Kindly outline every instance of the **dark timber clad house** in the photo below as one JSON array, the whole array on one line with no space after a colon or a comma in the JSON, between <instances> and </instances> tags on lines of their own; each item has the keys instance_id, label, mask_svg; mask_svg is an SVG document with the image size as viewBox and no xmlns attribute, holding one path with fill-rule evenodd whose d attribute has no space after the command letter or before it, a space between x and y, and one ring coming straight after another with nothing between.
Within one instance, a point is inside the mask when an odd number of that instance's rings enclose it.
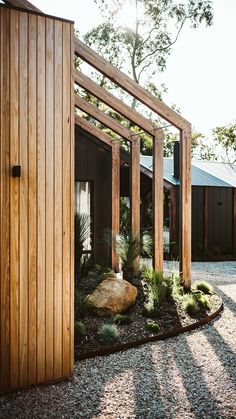
<instances>
[{"instance_id":1,"label":"dark timber clad house","mask_svg":"<svg viewBox=\"0 0 236 419\"><path fill-rule=\"evenodd\" d=\"M94 217L94 227L93 246L98 254L101 250L101 225L109 224L113 233L119 232L120 172L120 144L93 124L80 117L75 110L75 106L129 141L131 150L130 172L131 226L133 235L140 235L140 139L94 106L82 100L74 90L75 83L152 136L153 140L153 227L154 249L153 267L159 271L163 271L163 131L148 120L74 68L74 55L79 57L110 79L166 121L176 127L180 133L180 225L180 274L187 289L191 284L191 127L188 121L146 91L75 37L73 22L50 16L44 14L26 0L5 0L0 3L0 391L4 392L39 383L52 382L71 376L74 368L74 345L73 341L74 319L74 212L82 204L74 199L75 193L94 197L91 207ZM118 258L114 248L110 253L111 265L117 268ZM103 211L104 204L107 210L105 219ZM78 166L77 156L83 159ZM98 158L92 157L95 149ZM83 203L89 207L89 199Z\"/></svg>"},{"instance_id":2,"label":"dark timber clad house","mask_svg":"<svg viewBox=\"0 0 236 419\"><path fill-rule=\"evenodd\" d=\"M192 248L193 258L215 259L220 258L236 258L236 166L229 163L202 161L193 161L192 162ZM178 164L175 168L175 159L171 158L164 158L164 169L163 174L164 180L165 198L164 219L168 221L168 225L170 229L170 241L174 250L179 237L178 218L179 220L179 179ZM152 158L148 156L141 156L140 160L141 166L141 170L151 181L152 177Z\"/></svg>"}]
</instances>

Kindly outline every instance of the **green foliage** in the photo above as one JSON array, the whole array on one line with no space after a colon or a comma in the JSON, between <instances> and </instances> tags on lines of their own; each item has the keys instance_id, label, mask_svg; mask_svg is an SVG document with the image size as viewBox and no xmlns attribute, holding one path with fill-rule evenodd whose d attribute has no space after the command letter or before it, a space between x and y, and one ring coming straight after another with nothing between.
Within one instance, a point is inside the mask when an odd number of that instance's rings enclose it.
<instances>
[{"instance_id":1,"label":"green foliage","mask_svg":"<svg viewBox=\"0 0 236 419\"><path fill-rule=\"evenodd\" d=\"M200 281L196 281L193 285L193 289L199 290L201 291L205 294L212 294L213 290L213 288L208 282L203 280L198 280Z\"/></svg>"},{"instance_id":2,"label":"green foliage","mask_svg":"<svg viewBox=\"0 0 236 419\"><path fill-rule=\"evenodd\" d=\"M160 329L160 327L158 323L154 321L147 321L146 326L147 329L152 332L158 332Z\"/></svg>"},{"instance_id":3,"label":"green foliage","mask_svg":"<svg viewBox=\"0 0 236 419\"><path fill-rule=\"evenodd\" d=\"M152 317L158 316L160 308L165 301L171 296L172 292L172 282L170 278L164 278L161 272L154 271L152 268L145 266L141 270L141 275L142 279L146 282L148 291L148 301L144 307L144 314L148 315Z\"/></svg>"},{"instance_id":4,"label":"green foliage","mask_svg":"<svg viewBox=\"0 0 236 419\"><path fill-rule=\"evenodd\" d=\"M184 289L181 283L180 278L178 273L173 273L170 278L169 281L171 282L172 290L172 296L174 299L178 299L182 297L184 294Z\"/></svg>"},{"instance_id":5,"label":"green foliage","mask_svg":"<svg viewBox=\"0 0 236 419\"><path fill-rule=\"evenodd\" d=\"M193 292L194 297L198 303L200 307L206 310L210 310L211 306L210 303L208 296L203 293L202 291L198 290L194 291Z\"/></svg>"},{"instance_id":6,"label":"green foliage","mask_svg":"<svg viewBox=\"0 0 236 419\"><path fill-rule=\"evenodd\" d=\"M194 296L195 295L190 294L186 294L183 298L183 306L186 311L191 315L193 315L199 312L200 308L198 303Z\"/></svg>"},{"instance_id":7,"label":"green foliage","mask_svg":"<svg viewBox=\"0 0 236 419\"><path fill-rule=\"evenodd\" d=\"M76 213L75 216L75 227L74 225L75 231L75 273L77 281L78 283L78 276L81 275L80 269L81 267L81 260L83 252L84 243L85 241L88 237L90 233L90 229L91 225L90 217L89 215L85 213L81 213L81 214Z\"/></svg>"},{"instance_id":8,"label":"green foliage","mask_svg":"<svg viewBox=\"0 0 236 419\"><path fill-rule=\"evenodd\" d=\"M113 317L113 323L114 323L118 325L126 325L132 323L132 322L131 318L127 315L118 314Z\"/></svg>"},{"instance_id":9,"label":"green foliage","mask_svg":"<svg viewBox=\"0 0 236 419\"><path fill-rule=\"evenodd\" d=\"M75 342L78 342L82 340L82 339L86 334L86 328L85 324L79 321L76 321L74 324L75 340Z\"/></svg>"},{"instance_id":10,"label":"green foliage","mask_svg":"<svg viewBox=\"0 0 236 419\"><path fill-rule=\"evenodd\" d=\"M152 247L152 239L150 235L147 231L141 231L140 237L134 236L130 233L126 231L122 231L120 234L114 235L111 244L110 234L106 234L106 238L107 242L113 246L119 256L121 260L123 273L125 279L129 280L137 273L138 267L137 260L138 256L143 254L147 257L151 257Z\"/></svg>"},{"instance_id":11,"label":"green foliage","mask_svg":"<svg viewBox=\"0 0 236 419\"><path fill-rule=\"evenodd\" d=\"M98 335L101 341L105 343L111 343L117 341L119 338L119 332L116 326L109 324L103 324L98 331Z\"/></svg>"},{"instance_id":12,"label":"green foliage","mask_svg":"<svg viewBox=\"0 0 236 419\"><path fill-rule=\"evenodd\" d=\"M135 18L133 24L129 27L120 24L119 18L122 8L126 6L128 2L124 0L118 2L109 0L95 0L103 17L103 23L94 28L86 34L84 38L85 42L106 58L115 66L128 72L136 82L140 82L141 76L145 76L146 81L149 82L157 71L161 71L165 69L167 59L170 54L172 47L177 40L182 29L188 21L192 27L197 27L200 23L204 22L209 26L212 22L212 6L211 1L205 0L199 0L195 1L189 0L184 3L177 3L173 0L132 0L129 4L133 5L133 11L129 11Z\"/></svg>"},{"instance_id":13,"label":"green foliage","mask_svg":"<svg viewBox=\"0 0 236 419\"><path fill-rule=\"evenodd\" d=\"M213 131L215 146L218 145L220 146L220 154L224 161L234 163L236 162L236 124L231 124L227 126L217 127L213 130Z\"/></svg>"}]
</instances>

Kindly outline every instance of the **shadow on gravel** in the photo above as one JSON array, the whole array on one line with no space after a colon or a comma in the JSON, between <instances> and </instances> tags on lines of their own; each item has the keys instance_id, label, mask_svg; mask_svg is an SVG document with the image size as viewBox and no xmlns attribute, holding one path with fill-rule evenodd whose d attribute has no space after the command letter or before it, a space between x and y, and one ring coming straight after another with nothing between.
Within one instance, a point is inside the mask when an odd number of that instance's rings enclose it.
<instances>
[{"instance_id":1,"label":"shadow on gravel","mask_svg":"<svg viewBox=\"0 0 236 419\"><path fill-rule=\"evenodd\" d=\"M216 292L221 298L224 304L229 310L233 312L234 315L236 315L236 303L234 299L230 297L225 293L224 293L220 287L221 284L218 284L218 286L215 285L214 287ZM227 283L227 287L229 285L235 285L236 287L236 281L232 282L234 283Z\"/></svg>"},{"instance_id":2,"label":"shadow on gravel","mask_svg":"<svg viewBox=\"0 0 236 419\"><path fill-rule=\"evenodd\" d=\"M221 334L216 330L214 326L213 326L210 331L206 330L202 330L202 331L205 335L208 341L222 365L223 367L226 371L234 386L236 387L236 370L235 355L230 347L225 341Z\"/></svg>"},{"instance_id":3,"label":"shadow on gravel","mask_svg":"<svg viewBox=\"0 0 236 419\"><path fill-rule=\"evenodd\" d=\"M172 345L173 354L175 358L176 364L180 372L186 391L186 395L191 406L191 410L195 418L208 418L211 412L213 418L221 418L223 417L220 409L215 399L212 395L205 380L203 375L193 356L192 355L192 351L185 337L182 335L181 344L181 352L178 348L178 345Z\"/></svg>"}]
</instances>

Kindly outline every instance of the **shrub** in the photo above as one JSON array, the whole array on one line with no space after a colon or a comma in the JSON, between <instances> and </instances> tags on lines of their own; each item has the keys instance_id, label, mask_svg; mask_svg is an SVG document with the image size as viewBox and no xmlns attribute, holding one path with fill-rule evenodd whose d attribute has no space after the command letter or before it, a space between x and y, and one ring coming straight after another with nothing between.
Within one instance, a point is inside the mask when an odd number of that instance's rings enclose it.
<instances>
[{"instance_id":1,"label":"shrub","mask_svg":"<svg viewBox=\"0 0 236 419\"><path fill-rule=\"evenodd\" d=\"M189 294L185 296L183 300L183 306L186 311L190 314L196 314L200 309L199 305L197 301L192 294Z\"/></svg>"},{"instance_id":2,"label":"shrub","mask_svg":"<svg viewBox=\"0 0 236 419\"><path fill-rule=\"evenodd\" d=\"M213 291L213 287L207 282L203 280L199 281L196 281L194 284L194 288L201 291L205 294L211 294Z\"/></svg>"},{"instance_id":3,"label":"shrub","mask_svg":"<svg viewBox=\"0 0 236 419\"><path fill-rule=\"evenodd\" d=\"M98 331L98 335L101 341L105 343L111 343L117 341L119 338L119 332L116 326L109 324L103 324Z\"/></svg>"},{"instance_id":4,"label":"shrub","mask_svg":"<svg viewBox=\"0 0 236 419\"><path fill-rule=\"evenodd\" d=\"M154 321L148 321L146 324L146 328L151 331L154 332L158 332L160 329L160 327L158 323Z\"/></svg>"},{"instance_id":5,"label":"shrub","mask_svg":"<svg viewBox=\"0 0 236 419\"><path fill-rule=\"evenodd\" d=\"M86 328L85 324L79 321L76 321L74 325L75 338L75 342L76 340L77 342L81 340L86 334Z\"/></svg>"},{"instance_id":6,"label":"shrub","mask_svg":"<svg viewBox=\"0 0 236 419\"><path fill-rule=\"evenodd\" d=\"M144 316L148 317L155 318L159 317L160 313L160 309L156 308L155 309L152 301L148 301L148 302L144 304L143 313Z\"/></svg>"},{"instance_id":7,"label":"shrub","mask_svg":"<svg viewBox=\"0 0 236 419\"><path fill-rule=\"evenodd\" d=\"M131 323L132 322L131 318L127 315L118 314L113 317L113 323L114 323L118 325L126 325Z\"/></svg>"},{"instance_id":8,"label":"shrub","mask_svg":"<svg viewBox=\"0 0 236 419\"><path fill-rule=\"evenodd\" d=\"M198 303L200 307L204 308L206 310L210 310L211 305L210 304L208 297L202 291L198 290L193 292L194 296Z\"/></svg>"}]
</instances>

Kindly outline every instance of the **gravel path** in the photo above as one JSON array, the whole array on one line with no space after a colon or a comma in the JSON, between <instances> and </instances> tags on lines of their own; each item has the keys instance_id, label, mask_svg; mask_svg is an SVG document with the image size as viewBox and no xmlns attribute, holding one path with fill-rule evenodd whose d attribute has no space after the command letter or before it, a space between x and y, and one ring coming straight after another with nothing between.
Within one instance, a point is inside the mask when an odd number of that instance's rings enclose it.
<instances>
[{"instance_id":1,"label":"gravel path","mask_svg":"<svg viewBox=\"0 0 236 419\"><path fill-rule=\"evenodd\" d=\"M224 301L225 309L221 316L211 323L198 330L168 340L145 345L125 352L83 361L75 364L75 375L72 381L49 386L43 386L15 393L9 396L0 398L0 418L81 418L85 419L106 418L112 419L119 418L165 419L188 418L210 419L217 418L236 418L236 262L217 263L193 263L193 279L200 278L211 282Z\"/></svg>"}]
</instances>

